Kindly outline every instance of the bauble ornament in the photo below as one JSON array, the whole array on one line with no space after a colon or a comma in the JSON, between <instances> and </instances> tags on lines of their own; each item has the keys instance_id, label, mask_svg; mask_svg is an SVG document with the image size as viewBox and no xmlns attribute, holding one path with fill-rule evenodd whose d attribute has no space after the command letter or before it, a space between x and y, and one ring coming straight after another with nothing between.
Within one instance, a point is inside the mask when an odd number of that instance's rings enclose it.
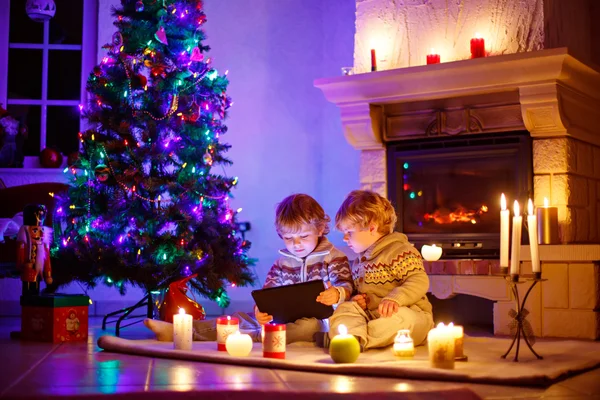
<instances>
[{"instance_id":1,"label":"bauble ornament","mask_svg":"<svg viewBox=\"0 0 600 400\"><path fill-rule=\"evenodd\" d=\"M56 10L56 6L54 0L27 0L26 6L25 6L27 15L34 21L38 22L42 22L50 20L55 14Z\"/></svg>"},{"instance_id":2,"label":"bauble ornament","mask_svg":"<svg viewBox=\"0 0 600 400\"><path fill-rule=\"evenodd\" d=\"M211 166L213 162L213 159L210 153L207 151L203 156L203 160L205 164L206 165Z\"/></svg>"},{"instance_id":3,"label":"bauble ornament","mask_svg":"<svg viewBox=\"0 0 600 400\"><path fill-rule=\"evenodd\" d=\"M135 8L137 12L143 12L144 10L144 4L142 0L138 0L135 5Z\"/></svg>"},{"instance_id":4,"label":"bauble ornament","mask_svg":"<svg viewBox=\"0 0 600 400\"><path fill-rule=\"evenodd\" d=\"M63 161L63 157L61 153L57 150L53 148L46 148L40 153L40 157L39 155L41 165L46 168L57 168L61 166Z\"/></svg>"},{"instance_id":5,"label":"bauble ornament","mask_svg":"<svg viewBox=\"0 0 600 400\"><path fill-rule=\"evenodd\" d=\"M94 172L96 177L99 182L103 183L107 182L110 177L110 169L104 164L99 164L95 167Z\"/></svg>"}]
</instances>

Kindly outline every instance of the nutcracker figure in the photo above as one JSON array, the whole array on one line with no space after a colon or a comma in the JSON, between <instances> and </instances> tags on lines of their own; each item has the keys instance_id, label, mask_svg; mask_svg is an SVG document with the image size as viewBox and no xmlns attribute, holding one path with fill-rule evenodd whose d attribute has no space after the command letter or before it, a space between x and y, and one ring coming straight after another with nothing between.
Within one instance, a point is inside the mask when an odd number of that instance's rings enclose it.
<instances>
[{"instance_id":1,"label":"nutcracker figure","mask_svg":"<svg viewBox=\"0 0 600 400\"><path fill-rule=\"evenodd\" d=\"M23 284L22 294L25 296L38 295L40 291L38 277L42 277L47 285L52 284L50 257L49 247L50 247L52 235L52 229L43 225L47 211L45 205L32 204L25 207L23 213L23 225L20 229L17 238L18 245L17 250L17 267L20 271Z\"/></svg>"}]
</instances>

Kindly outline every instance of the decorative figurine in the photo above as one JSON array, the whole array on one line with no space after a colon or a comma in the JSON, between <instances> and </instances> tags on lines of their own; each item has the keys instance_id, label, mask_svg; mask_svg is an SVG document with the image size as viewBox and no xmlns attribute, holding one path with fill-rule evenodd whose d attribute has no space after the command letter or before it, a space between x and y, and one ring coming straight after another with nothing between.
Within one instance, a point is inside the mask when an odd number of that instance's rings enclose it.
<instances>
[{"instance_id":1,"label":"decorative figurine","mask_svg":"<svg viewBox=\"0 0 600 400\"><path fill-rule=\"evenodd\" d=\"M17 252L17 268L21 273L21 279L23 283L22 290L22 296L39 295L40 288L39 287L38 276L43 276L44 281L48 285L52 284L50 257L49 247L52 239L52 228L43 226L44 221L47 213L46 206L42 204L30 204L25 207L23 213L23 225L20 229L17 238L18 245Z\"/></svg>"}]
</instances>

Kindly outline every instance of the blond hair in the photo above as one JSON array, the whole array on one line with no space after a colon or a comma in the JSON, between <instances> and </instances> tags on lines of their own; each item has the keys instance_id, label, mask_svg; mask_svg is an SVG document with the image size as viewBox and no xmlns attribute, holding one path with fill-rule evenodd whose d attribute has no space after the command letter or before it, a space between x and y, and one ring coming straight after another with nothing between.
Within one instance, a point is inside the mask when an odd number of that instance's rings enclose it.
<instances>
[{"instance_id":1,"label":"blond hair","mask_svg":"<svg viewBox=\"0 0 600 400\"><path fill-rule=\"evenodd\" d=\"M355 226L361 229L365 229L371 224L377 224L378 232L385 235L393 232L397 219L394 208L388 199L374 192L365 190L353 190L346 198L340 207L335 218L335 225L337 229L342 229L341 224Z\"/></svg>"},{"instance_id":2,"label":"blond hair","mask_svg":"<svg viewBox=\"0 0 600 400\"><path fill-rule=\"evenodd\" d=\"M277 205L276 212L275 226L277 232L280 236L286 233L294 233L299 232L304 224L312 225L318 231L325 235L329 233L329 226L330 218L318 202L310 196L305 194L294 194L285 198Z\"/></svg>"}]
</instances>

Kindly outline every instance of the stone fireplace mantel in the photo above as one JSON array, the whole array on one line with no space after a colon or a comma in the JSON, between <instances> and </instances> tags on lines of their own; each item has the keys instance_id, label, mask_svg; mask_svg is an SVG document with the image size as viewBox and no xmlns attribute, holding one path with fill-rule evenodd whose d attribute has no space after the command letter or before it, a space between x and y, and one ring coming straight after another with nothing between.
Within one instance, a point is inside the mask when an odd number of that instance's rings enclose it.
<instances>
[{"instance_id":1,"label":"stone fireplace mantel","mask_svg":"<svg viewBox=\"0 0 600 400\"><path fill-rule=\"evenodd\" d=\"M416 106L408 108L413 116L440 108L453 108L464 106L475 107L485 104L496 106L519 105L522 124L512 123L511 130L527 129L533 137L572 136L600 146L600 135L594 134L596 127L600 125L600 73L569 54L566 48L545 50L389 70L315 80L314 85L322 90L327 100L335 104L340 108L342 124L347 141L358 150L370 150L383 149L387 140L398 140L390 130L392 124L384 118L384 106L395 104L410 104L421 103L422 107ZM451 99L477 97L458 104ZM445 103L431 102L438 99L446 99ZM496 132L503 127L493 126Z\"/></svg>"}]
</instances>

